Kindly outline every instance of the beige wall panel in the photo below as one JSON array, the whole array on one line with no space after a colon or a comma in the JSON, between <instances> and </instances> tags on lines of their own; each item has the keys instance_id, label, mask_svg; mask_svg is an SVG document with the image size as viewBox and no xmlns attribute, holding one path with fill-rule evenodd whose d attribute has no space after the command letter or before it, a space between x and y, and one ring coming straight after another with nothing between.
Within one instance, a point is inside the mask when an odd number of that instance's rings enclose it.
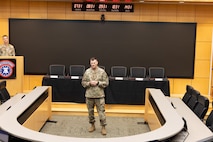
<instances>
[{"instance_id":1,"label":"beige wall panel","mask_svg":"<svg viewBox=\"0 0 213 142\"><path fill-rule=\"evenodd\" d=\"M196 22L201 23L206 23L204 24L213 23L213 5L197 5L196 8L196 14L195 16Z\"/></svg>"},{"instance_id":2,"label":"beige wall panel","mask_svg":"<svg viewBox=\"0 0 213 142\"><path fill-rule=\"evenodd\" d=\"M211 42L197 42L196 45L196 53L195 58L199 60L201 59L202 60L210 60L211 58Z\"/></svg>"},{"instance_id":3,"label":"beige wall panel","mask_svg":"<svg viewBox=\"0 0 213 142\"><path fill-rule=\"evenodd\" d=\"M160 21L167 22L176 22L177 20L177 5L168 5L170 4L166 5L161 5L160 3L159 8L159 14L158 12L159 16L159 21L162 22Z\"/></svg>"},{"instance_id":4,"label":"beige wall panel","mask_svg":"<svg viewBox=\"0 0 213 142\"><path fill-rule=\"evenodd\" d=\"M209 84L209 79L207 78L194 78L196 79L192 80L192 86L202 94L206 96L210 95L208 94Z\"/></svg>"},{"instance_id":5,"label":"beige wall panel","mask_svg":"<svg viewBox=\"0 0 213 142\"><path fill-rule=\"evenodd\" d=\"M209 78L210 76L210 61L208 60L198 60L195 62L194 73L194 77L197 78L201 78L199 77L204 78Z\"/></svg>"},{"instance_id":6,"label":"beige wall panel","mask_svg":"<svg viewBox=\"0 0 213 142\"><path fill-rule=\"evenodd\" d=\"M3 42L2 39L2 35L6 35L4 34L8 35L9 33L7 32L9 32L8 28L9 30L8 25L9 27L8 20L9 19L1 19L0 17L0 44L4 43Z\"/></svg>"},{"instance_id":7,"label":"beige wall panel","mask_svg":"<svg viewBox=\"0 0 213 142\"><path fill-rule=\"evenodd\" d=\"M174 84L174 79L170 78L169 77L170 90L170 97L174 92L174 86L173 88Z\"/></svg>"},{"instance_id":8,"label":"beige wall panel","mask_svg":"<svg viewBox=\"0 0 213 142\"><path fill-rule=\"evenodd\" d=\"M195 22L195 6L193 5L178 5L177 8L177 22Z\"/></svg>"},{"instance_id":9,"label":"beige wall panel","mask_svg":"<svg viewBox=\"0 0 213 142\"><path fill-rule=\"evenodd\" d=\"M10 16L10 1L8 0L1 0L0 3L0 18L9 18Z\"/></svg>"},{"instance_id":10,"label":"beige wall panel","mask_svg":"<svg viewBox=\"0 0 213 142\"><path fill-rule=\"evenodd\" d=\"M32 75L24 75L23 80L23 88L24 92L27 90L31 90L29 89L30 87L29 88L30 82L30 76Z\"/></svg>"},{"instance_id":11,"label":"beige wall panel","mask_svg":"<svg viewBox=\"0 0 213 142\"><path fill-rule=\"evenodd\" d=\"M106 13L102 12L85 12L85 20L100 20L102 14L104 14L105 16L106 21L108 17Z\"/></svg>"},{"instance_id":12,"label":"beige wall panel","mask_svg":"<svg viewBox=\"0 0 213 142\"><path fill-rule=\"evenodd\" d=\"M212 36L213 24L197 24L197 35L196 39L197 43L199 41L212 41Z\"/></svg>"},{"instance_id":13,"label":"beige wall panel","mask_svg":"<svg viewBox=\"0 0 213 142\"><path fill-rule=\"evenodd\" d=\"M48 2L47 5L48 9L46 10L48 11L47 14L48 19L65 19L66 7L66 6L65 2Z\"/></svg>"},{"instance_id":14,"label":"beige wall panel","mask_svg":"<svg viewBox=\"0 0 213 142\"><path fill-rule=\"evenodd\" d=\"M66 11L66 19L75 20L84 20L85 18L85 12L80 12L76 11L70 12L71 11Z\"/></svg>"},{"instance_id":15,"label":"beige wall panel","mask_svg":"<svg viewBox=\"0 0 213 142\"><path fill-rule=\"evenodd\" d=\"M18 1L20 2L15 1L11 1L11 18L29 18L29 2L25 1L20 1L22 2Z\"/></svg>"},{"instance_id":16,"label":"beige wall panel","mask_svg":"<svg viewBox=\"0 0 213 142\"><path fill-rule=\"evenodd\" d=\"M123 12L121 13L122 19L122 21L140 21L140 15L139 17L140 9L139 10L140 6L135 4L134 7L134 12Z\"/></svg>"},{"instance_id":17,"label":"beige wall panel","mask_svg":"<svg viewBox=\"0 0 213 142\"><path fill-rule=\"evenodd\" d=\"M140 7L140 16L141 14L140 19L140 21L151 21L153 22L158 21L158 11L159 5L149 4L141 4Z\"/></svg>"},{"instance_id":18,"label":"beige wall panel","mask_svg":"<svg viewBox=\"0 0 213 142\"><path fill-rule=\"evenodd\" d=\"M72 11L71 4L71 3L66 3L66 19L77 20L84 20L85 12L81 11Z\"/></svg>"},{"instance_id":19,"label":"beige wall panel","mask_svg":"<svg viewBox=\"0 0 213 142\"><path fill-rule=\"evenodd\" d=\"M107 12L109 13L104 13L105 15L106 22L107 20L114 21L122 21L122 14L119 12Z\"/></svg>"},{"instance_id":20,"label":"beige wall panel","mask_svg":"<svg viewBox=\"0 0 213 142\"><path fill-rule=\"evenodd\" d=\"M32 89L37 86L42 86L42 81L43 75L31 75L30 78L29 84L30 82L29 87L28 91L29 90L33 90Z\"/></svg>"},{"instance_id":21,"label":"beige wall panel","mask_svg":"<svg viewBox=\"0 0 213 142\"><path fill-rule=\"evenodd\" d=\"M184 94L186 91L186 85L191 85L192 80L190 79L174 79L174 94Z\"/></svg>"},{"instance_id":22,"label":"beige wall panel","mask_svg":"<svg viewBox=\"0 0 213 142\"><path fill-rule=\"evenodd\" d=\"M30 2L29 9L29 17L32 18L46 19L47 17L47 2Z\"/></svg>"}]
</instances>

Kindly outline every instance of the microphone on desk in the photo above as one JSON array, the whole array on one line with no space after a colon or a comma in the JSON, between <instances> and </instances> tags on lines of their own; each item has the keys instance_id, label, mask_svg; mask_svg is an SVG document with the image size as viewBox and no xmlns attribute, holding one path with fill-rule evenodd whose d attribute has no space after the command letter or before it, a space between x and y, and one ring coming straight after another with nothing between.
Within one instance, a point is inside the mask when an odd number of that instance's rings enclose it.
<instances>
[{"instance_id":1,"label":"microphone on desk","mask_svg":"<svg viewBox=\"0 0 213 142\"><path fill-rule=\"evenodd\" d=\"M184 117L182 117L182 118L184 122L184 126L183 130L186 131L188 130L187 125L187 123Z\"/></svg>"},{"instance_id":2,"label":"microphone on desk","mask_svg":"<svg viewBox=\"0 0 213 142\"><path fill-rule=\"evenodd\" d=\"M24 95L20 98L22 99L26 96Z\"/></svg>"},{"instance_id":3,"label":"microphone on desk","mask_svg":"<svg viewBox=\"0 0 213 142\"><path fill-rule=\"evenodd\" d=\"M176 108L172 102L171 101L171 105L172 105L175 110Z\"/></svg>"}]
</instances>

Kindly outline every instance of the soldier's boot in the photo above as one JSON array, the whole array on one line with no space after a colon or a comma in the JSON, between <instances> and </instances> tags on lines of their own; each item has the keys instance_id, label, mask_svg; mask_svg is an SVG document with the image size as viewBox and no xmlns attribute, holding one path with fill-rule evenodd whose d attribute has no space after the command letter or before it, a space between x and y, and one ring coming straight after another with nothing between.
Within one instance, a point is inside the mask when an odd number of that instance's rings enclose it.
<instances>
[{"instance_id":1,"label":"soldier's boot","mask_svg":"<svg viewBox=\"0 0 213 142\"><path fill-rule=\"evenodd\" d=\"M91 124L91 126L88 131L91 132L95 131L96 127L95 129L95 124L93 124L95 123Z\"/></svg>"},{"instance_id":2,"label":"soldier's boot","mask_svg":"<svg viewBox=\"0 0 213 142\"><path fill-rule=\"evenodd\" d=\"M107 134L105 126L102 126L101 134L104 135L106 135Z\"/></svg>"}]
</instances>

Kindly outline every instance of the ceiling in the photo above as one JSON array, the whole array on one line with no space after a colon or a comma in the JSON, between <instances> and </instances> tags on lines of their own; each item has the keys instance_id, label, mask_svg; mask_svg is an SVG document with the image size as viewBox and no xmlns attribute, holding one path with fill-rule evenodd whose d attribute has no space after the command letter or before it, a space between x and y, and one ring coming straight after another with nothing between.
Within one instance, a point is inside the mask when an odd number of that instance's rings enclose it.
<instances>
[{"instance_id":1,"label":"ceiling","mask_svg":"<svg viewBox=\"0 0 213 142\"><path fill-rule=\"evenodd\" d=\"M191 4L196 5L194 4L201 5L213 5L213 0L119 0L118 4L119 3L133 3L150 4ZM85 2L87 1L100 2L100 0L14 0L17 1L38 1L55 2ZM113 0L105 0L105 2L109 3L113 2Z\"/></svg>"}]
</instances>

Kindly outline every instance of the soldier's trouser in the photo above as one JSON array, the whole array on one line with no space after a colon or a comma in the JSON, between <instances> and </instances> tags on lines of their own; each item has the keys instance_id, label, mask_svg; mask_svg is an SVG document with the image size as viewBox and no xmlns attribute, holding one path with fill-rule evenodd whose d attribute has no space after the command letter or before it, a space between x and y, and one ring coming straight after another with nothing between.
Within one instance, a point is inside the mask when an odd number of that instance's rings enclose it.
<instances>
[{"instance_id":1,"label":"soldier's trouser","mask_svg":"<svg viewBox=\"0 0 213 142\"><path fill-rule=\"evenodd\" d=\"M89 119L89 123L93 124L95 122L94 111L94 110L95 105L99 116L100 121L100 125L103 126L107 125L106 124L105 108L105 99L103 98L86 98L86 102L88 111Z\"/></svg>"}]
</instances>

